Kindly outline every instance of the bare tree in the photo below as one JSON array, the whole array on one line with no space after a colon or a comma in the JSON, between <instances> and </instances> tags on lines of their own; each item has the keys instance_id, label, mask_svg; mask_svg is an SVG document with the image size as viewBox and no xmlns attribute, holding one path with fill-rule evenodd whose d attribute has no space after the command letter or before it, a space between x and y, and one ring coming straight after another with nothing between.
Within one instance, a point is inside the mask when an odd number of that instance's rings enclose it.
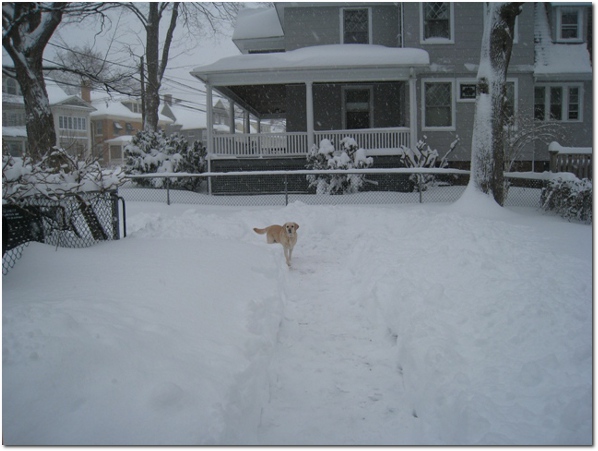
<instances>
[{"instance_id":1,"label":"bare tree","mask_svg":"<svg viewBox=\"0 0 598 451\"><path fill-rule=\"evenodd\" d=\"M35 2L2 2L3 47L12 60L14 67L3 66L3 73L16 79L19 84L23 96L26 116L26 124L29 152L34 161L38 161L55 146L57 141L52 113L49 104L43 70L43 53L50 39L64 17L75 17L79 20L90 15L101 14L111 6L104 3L80 3L58 2L49 3Z\"/></svg>"},{"instance_id":2,"label":"bare tree","mask_svg":"<svg viewBox=\"0 0 598 451\"><path fill-rule=\"evenodd\" d=\"M504 133L506 94L506 76L513 44L515 17L521 13L522 3L499 3L487 2L484 9L484 29L481 46L481 54L477 80L478 95L476 101L476 107L472 142L471 183L477 189L485 193L492 192L495 201L502 206L504 202Z\"/></svg>"},{"instance_id":3,"label":"bare tree","mask_svg":"<svg viewBox=\"0 0 598 451\"><path fill-rule=\"evenodd\" d=\"M144 74L143 104L144 130L151 131L157 131L160 100L159 92L167 65L175 30L179 21L189 30L190 34L197 34L203 23L207 22L211 30L216 31L221 23L232 20L238 8L238 4L225 2L219 3L203 3L151 2L147 4L128 2L122 4L125 8L133 13L143 26L146 33L144 63L145 67L141 69ZM168 26L164 40L160 50L160 25L163 20L167 20Z\"/></svg>"},{"instance_id":4,"label":"bare tree","mask_svg":"<svg viewBox=\"0 0 598 451\"><path fill-rule=\"evenodd\" d=\"M109 55L101 53L87 45L81 48L77 47L71 48L65 47L57 53L52 66L45 66L44 71L56 81L66 86L65 90L73 94L79 93L83 81L92 89L103 89L108 92L113 91L126 94L140 95L138 69L123 66L109 61Z\"/></svg>"},{"instance_id":5,"label":"bare tree","mask_svg":"<svg viewBox=\"0 0 598 451\"><path fill-rule=\"evenodd\" d=\"M51 4L37 3L3 3L3 47L11 58L14 64L14 73L23 94L26 114L26 124L29 149L34 160L38 160L57 144L52 114L49 105L42 67L43 52L49 40L61 21L68 3L60 3L56 2Z\"/></svg>"}]
</instances>

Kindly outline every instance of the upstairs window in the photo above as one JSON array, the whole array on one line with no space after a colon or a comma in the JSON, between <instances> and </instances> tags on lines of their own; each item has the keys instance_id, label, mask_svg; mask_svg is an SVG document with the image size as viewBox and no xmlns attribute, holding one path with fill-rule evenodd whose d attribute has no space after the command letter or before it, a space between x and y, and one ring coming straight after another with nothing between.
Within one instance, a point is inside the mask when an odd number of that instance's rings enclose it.
<instances>
[{"instance_id":1,"label":"upstairs window","mask_svg":"<svg viewBox=\"0 0 598 451\"><path fill-rule=\"evenodd\" d=\"M564 7L557 10L557 40L561 42L582 42L582 10L579 8Z\"/></svg>"},{"instance_id":2,"label":"upstairs window","mask_svg":"<svg viewBox=\"0 0 598 451\"><path fill-rule=\"evenodd\" d=\"M341 9L342 19L342 42L345 44L370 44L370 9L368 8L352 9L344 8Z\"/></svg>"},{"instance_id":3,"label":"upstairs window","mask_svg":"<svg viewBox=\"0 0 598 451\"><path fill-rule=\"evenodd\" d=\"M440 43L444 42L449 43L453 42L452 12L453 4L448 2L429 2L421 4L422 26L422 42L433 43Z\"/></svg>"},{"instance_id":4,"label":"upstairs window","mask_svg":"<svg viewBox=\"0 0 598 451\"><path fill-rule=\"evenodd\" d=\"M3 77L3 93L4 93L12 95L21 95L21 91L17 81L15 80L17 79L12 78L5 76L7 77Z\"/></svg>"},{"instance_id":5,"label":"upstairs window","mask_svg":"<svg viewBox=\"0 0 598 451\"><path fill-rule=\"evenodd\" d=\"M87 130L87 122L86 118L79 117L63 116L59 116L59 129L64 130L74 130L83 131Z\"/></svg>"}]
</instances>

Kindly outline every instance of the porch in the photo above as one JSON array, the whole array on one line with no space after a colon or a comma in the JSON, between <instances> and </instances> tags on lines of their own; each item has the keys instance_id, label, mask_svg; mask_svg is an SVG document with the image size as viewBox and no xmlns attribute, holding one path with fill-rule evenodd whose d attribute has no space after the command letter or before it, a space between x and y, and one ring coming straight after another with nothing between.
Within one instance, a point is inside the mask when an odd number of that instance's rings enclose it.
<instances>
[{"instance_id":1,"label":"porch","mask_svg":"<svg viewBox=\"0 0 598 451\"><path fill-rule=\"evenodd\" d=\"M206 84L206 104L213 105L214 90L229 100L230 116L234 117L235 108L241 108L245 113L245 133L236 133L234 124L230 124L230 133L214 132L212 109L207 107L207 149L210 159L240 157L252 158L305 156L312 146L325 138L338 143L342 138L351 137L364 149L381 151L398 148L403 145L414 147L417 135L417 111L416 78L418 73L429 69L429 55L421 49L395 48L371 45L323 45L279 53L263 54L246 54L225 58L210 65L196 68L191 74ZM256 118L258 125L264 119L285 119L287 131L278 133L248 133L249 116Z\"/></svg>"},{"instance_id":2,"label":"porch","mask_svg":"<svg viewBox=\"0 0 598 451\"><path fill-rule=\"evenodd\" d=\"M311 141L308 132L258 133L239 133L217 134L213 135L209 153L212 157L272 157L305 156L313 144L318 145L324 138L336 143L346 137L354 138L360 148L368 150L385 151L389 149L397 149L402 146L410 146L410 128L399 127L395 128L361 129L313 131L313 141Z\"/></svg>"}]
</instances>

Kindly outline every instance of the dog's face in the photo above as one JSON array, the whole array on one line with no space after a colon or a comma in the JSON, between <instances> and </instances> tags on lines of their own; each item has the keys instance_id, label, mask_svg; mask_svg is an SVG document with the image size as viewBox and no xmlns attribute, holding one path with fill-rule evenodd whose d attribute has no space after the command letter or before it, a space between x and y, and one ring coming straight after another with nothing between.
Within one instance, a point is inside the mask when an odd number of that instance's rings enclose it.
<instances>
[{"instance_id":1,"label":"dog's face","mask_svg":"<svg viewBox=\"0 0 598 451\"><path fill-rule=\"evenodd\" d=\"M292 222L288 222L283 225L283 227L288 235L291 236L293 236L299 227L300 226L296 223Z\"/></svg>"}]
</instances>

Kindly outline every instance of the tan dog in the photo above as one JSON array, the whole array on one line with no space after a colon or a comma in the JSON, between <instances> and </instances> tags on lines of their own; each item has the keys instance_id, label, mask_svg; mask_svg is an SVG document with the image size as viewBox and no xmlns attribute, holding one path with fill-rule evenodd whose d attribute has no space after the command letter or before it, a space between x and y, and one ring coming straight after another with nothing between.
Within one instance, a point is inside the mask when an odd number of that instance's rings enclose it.
<instances>
[{"instance_id":1,"label":"tan dog","mask_svg":"<svg viewBox=\"0 0 598 451\"><path fill-rule=\"evenodd\" d=\"M271 225L263 229L253 228L254 231L259 234L267 234L267 244L279 243L283 246L286 262L289 267L291 266L292 251L297 241L297 235L296 231L299 227L299 225L293 222L287 222L281 226L279 225Z\"/></svg>"}]
</instances>

